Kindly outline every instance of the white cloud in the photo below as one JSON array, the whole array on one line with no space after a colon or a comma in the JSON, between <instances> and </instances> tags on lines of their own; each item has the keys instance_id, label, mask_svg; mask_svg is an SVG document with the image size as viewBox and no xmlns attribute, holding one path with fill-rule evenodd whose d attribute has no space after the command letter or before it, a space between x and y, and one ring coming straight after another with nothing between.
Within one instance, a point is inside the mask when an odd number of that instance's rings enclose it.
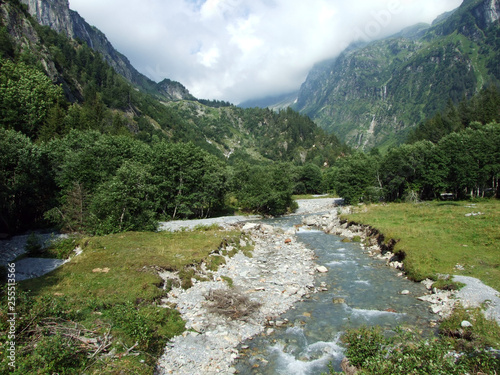
<instances>
[{"instance_id":1,"label":"white cloud","mask_svg":"<svg viewBox=\"0 0 500 375\"><path fill-rule=\"evenodd\" d=\"M116 49L126 55L137 69L157 81L168 78L182 82L196 97L227 100L237 103L246 99L291 91L299 88L314 63L334 56L357 37L374 39L389 35L418 22L430 22L438 15L460 5L461 0L333 0L103 0L70 0L70 7L78 12L91 24L103 31Z\"/></svg>"}]
</instances>

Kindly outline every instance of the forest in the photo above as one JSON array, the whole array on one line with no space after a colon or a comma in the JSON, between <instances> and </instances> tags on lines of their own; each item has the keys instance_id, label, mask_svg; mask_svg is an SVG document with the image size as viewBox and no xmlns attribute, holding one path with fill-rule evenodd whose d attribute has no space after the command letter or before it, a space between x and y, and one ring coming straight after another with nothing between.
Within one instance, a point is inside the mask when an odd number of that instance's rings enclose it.
<instances>
[{"instance_id":1,"label":"forest","mask_svg":"<svg viewBox=\"0 0 500 375\"><path fill-rule=\"evenodd\" d=\"M95 52L82 42L71 40L29 19L41 42L30 48L20 45L0 23L0 232L10 235L38 228L56 227L64 231L103 234L135 230L155 230L158 221L174 219L195 218L238 212L278 215L294 210L293 194L311 194L330 193L343 197L347 203L436 199L443 193L451 193L455 199L499 196L500 158L500 96L498 86L492 84L472 98L455 106L450 100L447 109L420 124L410 135L407 142L382 154L375 148L366 154L341 144L336 137L321 130L307 117L289 109L277 112L256 108L242 109L225 102L188 100L164 103L152 95L138 90L120 76ZM46 66L53 66L51 77L47 72Z\"/></svg>"}]
</instances>

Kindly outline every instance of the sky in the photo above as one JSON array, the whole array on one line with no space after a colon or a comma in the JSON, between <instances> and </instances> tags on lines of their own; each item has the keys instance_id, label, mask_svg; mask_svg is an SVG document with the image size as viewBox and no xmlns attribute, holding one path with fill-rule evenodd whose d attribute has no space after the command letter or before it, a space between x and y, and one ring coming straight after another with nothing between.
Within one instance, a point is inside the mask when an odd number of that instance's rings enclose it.
<instances>
[{"instance_id":1,"label":"sky","mask_svg":"<svg viewBox=\"0 0 500 375\"><path fill-rule=\"evenodd\" d=\"M396 33L405 27L421 22L431 23L435 17L460 5L463 0L98 0L69 0L71 9L75 10L89 23L102 31L117 50L126 56L137 70L157 82L167 78L181 82L195 97L229 101L236 104L246 100L281 94L298 90L315 63L335 57L354 40L376 40Z\"/></svg>"}]
</instances>

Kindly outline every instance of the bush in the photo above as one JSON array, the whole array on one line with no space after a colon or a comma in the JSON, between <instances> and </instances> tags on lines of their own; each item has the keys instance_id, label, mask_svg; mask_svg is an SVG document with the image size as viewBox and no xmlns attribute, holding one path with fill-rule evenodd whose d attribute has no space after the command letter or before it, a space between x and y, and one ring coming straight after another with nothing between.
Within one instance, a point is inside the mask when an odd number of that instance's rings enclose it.
<instances>
[{"instance_id":1,"label":"bush","mask_svg":"<svg viewBox=\"0 0 500 375\"><path fill-rule=\"evenodd\" d=\"M350 330L345 333L342 339L347 347L346 355L349 359L350 364L360 369L360 374L420 374L425 375L477 373L481 372L494 374L500 365L500 359L484 350L476 349L467 350L458 354L454 342L443 338L433 338L423 339L410 331L396 330L396 335L386 338L379 327L371 328L363 327L356 330ZM335 373L331 369L331 374Z\"/></svg>"},{"instance_id":2,"label":"bush","mask_svg":"<svg viewBox=\"0 0 500 375\"><path fill-rule=\"evenodd\" d=\"M25 245L25 249L28 255L28 256L35 257L40 255L42 251L43 245L42 247L42 242L39 236L32 232L28 237Z\"/></svg>"}]
</instances>

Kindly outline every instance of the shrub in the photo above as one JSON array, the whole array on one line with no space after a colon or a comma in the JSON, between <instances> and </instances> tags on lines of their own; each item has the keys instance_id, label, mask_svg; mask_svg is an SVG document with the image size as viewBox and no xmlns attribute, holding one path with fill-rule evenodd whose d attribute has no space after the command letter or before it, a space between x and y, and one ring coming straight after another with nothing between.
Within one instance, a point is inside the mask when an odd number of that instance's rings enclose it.
<instances>
[{"instance_id":1,"label":"shrub","mask_svg":"<svg viewBox=\"0 0 500 375\"><path fill-rule=\"evenodd\" d=\"M493 374L500 367L500 359L484 350L472 348L458 354L453 341L443 338L422 338L411 332L398 329L393 337L386 338L379 327L369 328L363 327L359 329L347 331L341 339L347 347L346 355L349 359L351 365L359 368L361 374L375 374L384 375L405 373L406 374L458 374L483 372ZM331 374L335 373L331 369Z\"/></svg>"},{"instance_id":2,"label":"shrub","mask_svg":"<svg viewBox=\"0 0 500 375\"><path fill-rule=\"evenodd\" d=\"M32 257L35 257L40 255L42 251L43 245L42 247L42 242L39 236L32 232L28 237L25 245L25 249L28 255Z\"/></svg>"}]
</instances>

